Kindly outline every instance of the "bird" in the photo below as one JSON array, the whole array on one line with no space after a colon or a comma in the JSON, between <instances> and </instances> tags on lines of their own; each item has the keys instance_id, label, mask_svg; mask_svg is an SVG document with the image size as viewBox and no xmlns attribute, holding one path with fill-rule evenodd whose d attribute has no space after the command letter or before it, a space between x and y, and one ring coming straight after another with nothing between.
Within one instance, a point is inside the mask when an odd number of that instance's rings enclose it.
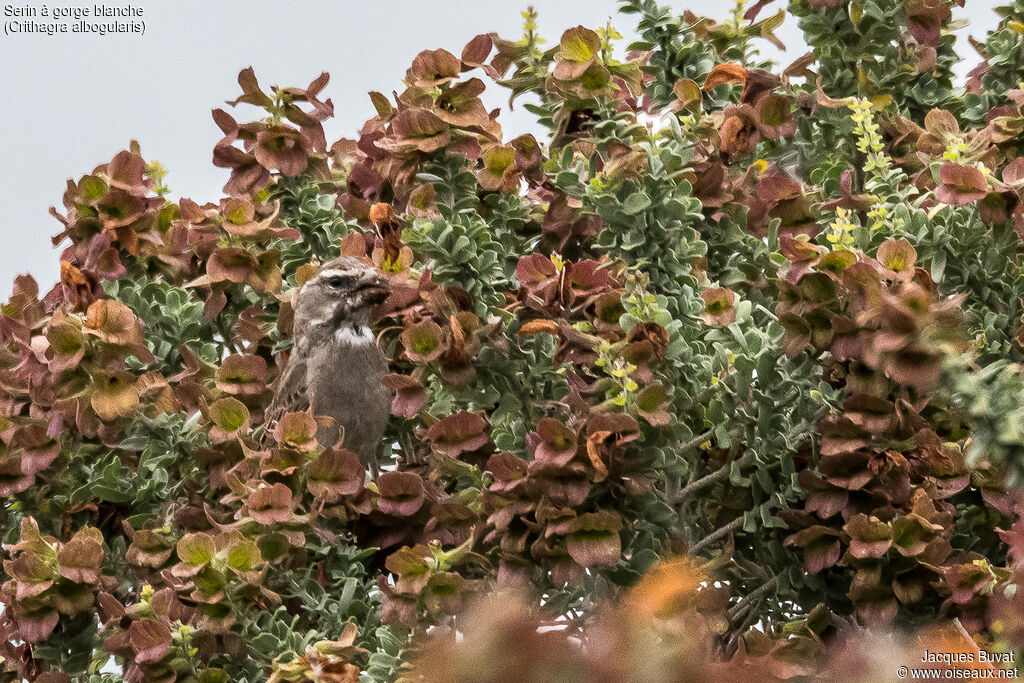
<instances>
[{"instance_id":1,"label":"bird","mask_svg":"<svg viewBox=\"0 0 1024 683\"><path fill-rule=\"evenodd\" d=\"M374 268L351 256L341 256L324 264L317 274L303 284L296 295L294 306L293 345L287 363L278 380L273 398L263 417L267 434L286 413L309 411L316 417L332 417L334 424L322 420L315 436L323 447L334 447L341 438L343 447L356 453L376 477L378 470L377 452L390 415L391 391L383 383L388 367L370 327L371 307L387 299L390 289L387 279Z\"/></svg>"}]
</instances>

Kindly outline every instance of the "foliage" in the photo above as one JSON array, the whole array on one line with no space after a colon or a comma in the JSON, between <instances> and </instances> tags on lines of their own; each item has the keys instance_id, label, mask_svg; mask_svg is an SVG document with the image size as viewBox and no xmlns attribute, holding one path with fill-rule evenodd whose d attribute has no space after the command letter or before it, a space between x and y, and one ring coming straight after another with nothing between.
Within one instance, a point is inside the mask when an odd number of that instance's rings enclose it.
<instances>
[{"instance_id":1,"label":"foliage","mask_svg":"<svg viewBox=\"0 0 1024 683\"><path fill-rule=\"evenodd\" d=\"M950 1L795 0L790 4L812 51L782 70L758 55L757 40L771 40L786 11L759 19L764 0L720 22L672 12L650 0L622 0L622 13L637 20L639 40L618 56L615 28L571 28L546 48L530 10L521 40L479 34L457 56L443 49L420 52L394 97L369 93L375 113L354 138L327 143L321 123L334 113L324 73L305 88L262 88L251 68L239 73L241 121L219 108L213 164L231 171L219 201L170 200L163 167L145 160L137 143L68 186L63 198L60 281L44 294L29 276L19 277L0 317L0 482L3 555L0 655L7 679L193 681L504 680L513 669L529 680L627 680L642 665L652 680L772 679L875 680L914 649L1007 652L1024 647L1024 548L1019 485L1024 474L1024 281L1018 247L1024 231L1024 28L1021 3L1005 8L964 91L953 86L954 42ZM388 277L392 293L373 311L377 343L391 366L385 383L394 393L382 471L372 480L353 451L317 443L314 415L291 412L267 430L262 417L290 353L294 296L320 265L340 253L373 263ZM507 138L479 97L491 83L508 89L549 133Z\"/></svg>"}]
</instances>

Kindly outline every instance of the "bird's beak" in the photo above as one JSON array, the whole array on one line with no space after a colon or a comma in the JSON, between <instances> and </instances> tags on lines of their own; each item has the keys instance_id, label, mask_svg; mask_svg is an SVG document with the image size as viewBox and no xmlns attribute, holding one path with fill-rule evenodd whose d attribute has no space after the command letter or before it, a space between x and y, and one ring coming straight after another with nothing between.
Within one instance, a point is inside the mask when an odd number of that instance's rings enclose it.
<instances>
[{"instance_id":1,"label":"bird's beak","mask_svg":"<svg viewBox=\"0 0 1024 683\"><path fill-rule=\"evenodd\" d=\"M390 293L390 284L387 279L380 277L376 277L365 284L362 288L364 298L369 303L375 305L381 303L386 300Z\"/></svg>"}]
</instances>

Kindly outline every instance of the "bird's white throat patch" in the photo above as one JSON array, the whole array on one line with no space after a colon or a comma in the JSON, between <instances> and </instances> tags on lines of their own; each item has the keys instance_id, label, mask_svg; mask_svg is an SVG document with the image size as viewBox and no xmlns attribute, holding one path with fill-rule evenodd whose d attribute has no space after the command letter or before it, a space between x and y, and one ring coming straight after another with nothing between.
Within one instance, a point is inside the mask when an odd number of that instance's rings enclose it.
<instances>
[{"instance_id":1,"label":"bird's white throat patch","mask_svg":"<svg viewBox=\"0 0 1024 683\"><path fill-rule=\"evenodd\" d=\"M342 325L335 330L334 338L335 342L342 344L357 345L375 343L375 337L369 328L365 326L361 326L355 327L351 325Z\"/></svg>"}]
</instances>

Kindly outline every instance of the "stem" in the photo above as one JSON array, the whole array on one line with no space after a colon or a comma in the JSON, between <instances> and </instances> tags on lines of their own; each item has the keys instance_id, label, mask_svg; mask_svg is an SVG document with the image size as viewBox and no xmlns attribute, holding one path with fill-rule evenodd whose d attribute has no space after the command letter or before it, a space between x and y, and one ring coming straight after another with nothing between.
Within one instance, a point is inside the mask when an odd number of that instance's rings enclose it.
<instances>
[{"instance_id":1,"label":"stem","mask_svg":"<svg viewBox=\"0 0 1024 683\"><path fill-rule=\"evenodd\" d=\"M667 475L665 482L665 496L666 500L674 500L679 495L680 487L680 481L678 475Z\"/></svg>"},{"instance_id":2,"label":"stem","mask_svg":"<svg viewBox=\"0 0 1024 683\"><path fill-rule=\"evenodd\" d=\"M213 320L215 329L222 337L224 345L227 349L235 354L241 355L242 353L234 343L231 337L227 332L222 319L219 314Z\"/></svg>"},{"instance_id":3,"label":"stem","mask_svg":"<svg viewBox=\"0 0 1024 683\"><path fill-rule=\"evenodd\" d=\"M716 392L720 388L724 386L724 382L717 382L706 387L692 402L693 405L700 405L705 404L712 394Z\"/></svg>"},{"instance_id":4,"label":"stem","mask_svg":"<svg viewBox=\"0 0 1024 683\"><path fill-rule=\"evenodd\" d=\"M711 485L727 478L731 469L731 462L718 470L691 483L681 490L671 502L676 504L684 502L696 493Z\"/></svg>"},{"instance_id":5,"label":"stem","mask_svg":"<svg viewBox=\"0 0 1024 683\"><path fill-rule=\"evenodd\" d=\"M774 589L777 584L777 576L772 578L746 596L742 597L740 602L727 610L726 616L730 623L745 614L754 607L755 603L770 591Z\"/></svg>"},{"instance_id":6,"label":"stem","mask_svg":"<svg viewBox=\"0 0 1024 683\"><path fill-rule=\"evenodd\" d=\"M701 468L699 467L701 463L699 461L694 463L690 470L686 486L688 486L696 481Z\"/></svg>"},{"instance_id":7,"label":"stem","mask_svg":"<svg viewBox=\"0 0 1024 683\"><path fill-rule=\"evenodd\" d=\"M734 559L739 566L755 575L763 581L766 582L772 579L765 570L754 562L740 557Z\"/></svg>"},{"instance_id":8,"label":"stem","mask_svg":"<svg viewBox=\"0 0 1024 683\"><path fill-rule=\"evenodd\" d=\"M723 538L732 532L742 527L743 522L743 518L739 517L723 527L712 533L694 545L689 550L689 554L695 556L708 546Z\"/></svg>"},{"instance_id":9,"label":"stem","mask_svg":"<svg viewBox=\"0 0 1024 683\"><path fill-rule=\"evenodd\" d=\"M735 653L739 642L742 637L758 620L758 614L751 609L746 614L742 621L731 627L728 636L727 634L728 642L726 649L731 657Z\"/></svg>"},{"instance_id":10,"label":"stem","mask_svg":"<svg viewBox=\"0 0 1024 683\"><path fill-rule=\"evenodd\" d=\"M765 307L761 304L756 304L756 309L759 310L765 314L772 320L778 323L778 318L775 313L771 311Z\"/></svg>"},{"instance_id":11,"label":"stem","mask_svg":"<svg viewBox=\"0 0 1024 683\"><path fill-rule=\"evenodd\" d=\"M692 438L688 441L681 445L679 449L681 452L685 452L695 447L708 440L713 434L713 430L708 430Z\"/></svg>"}]
</instances>

